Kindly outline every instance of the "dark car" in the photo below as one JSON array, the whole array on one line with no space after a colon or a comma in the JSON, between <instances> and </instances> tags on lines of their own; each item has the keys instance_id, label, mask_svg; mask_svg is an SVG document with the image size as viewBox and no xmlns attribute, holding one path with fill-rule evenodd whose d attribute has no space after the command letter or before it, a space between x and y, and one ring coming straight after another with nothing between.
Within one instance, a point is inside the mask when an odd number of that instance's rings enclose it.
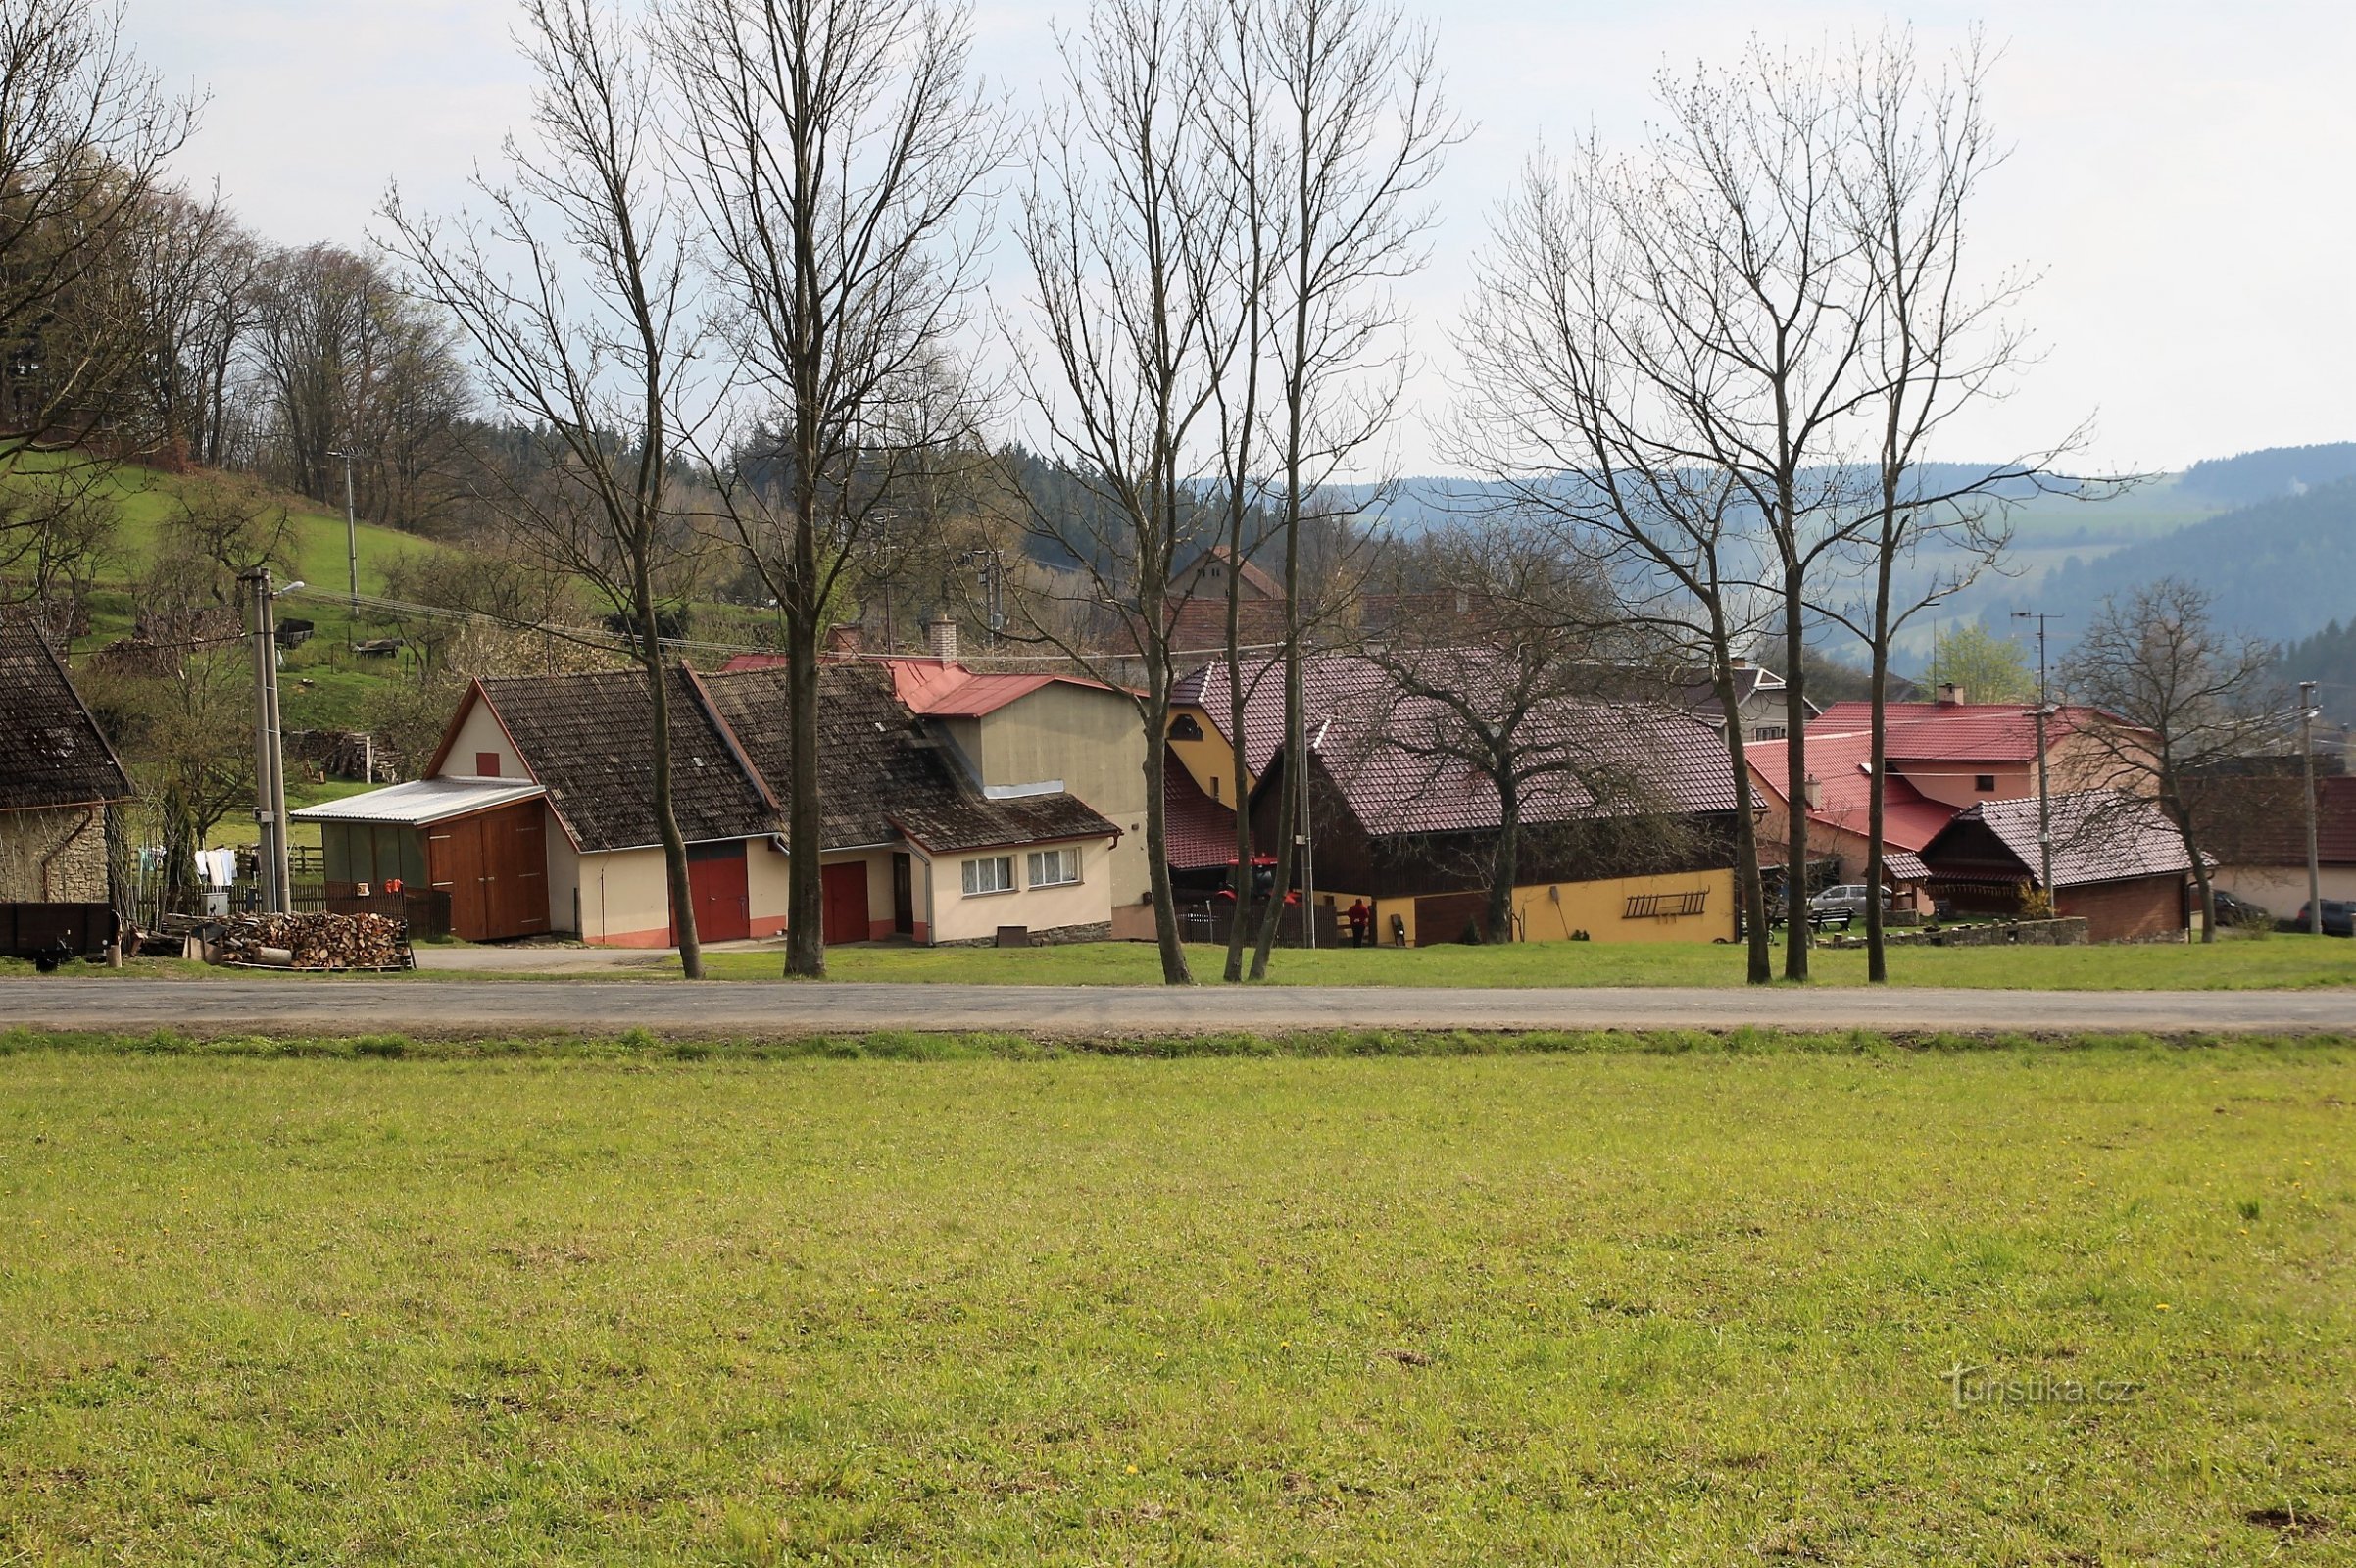
<instances>
[{"instance_id":1,"label":"dark car","mask_svg":"<svg viewBox=\"0 0 2356 1568\"><path fill-rule=\"evenodd\" d=\"M2273 926L2273 916L2264 908L2225 891L2212 890L2217 923L2221 927Z\"/></svg>"},{"instance_id":2,"label":"dark car","mask_svg":"<svg viewBox=\"0 0 2356 1568\"><path fill-rule=\"evenodd\" d=\"M2329 936L2356 937L2356 902L2330 900L2321 901L2321 925L2323 933ZM2308 931L2311 927L2310 906L2303 903L2292 924L2297 931Z\"/></svg>"}]
</instances>

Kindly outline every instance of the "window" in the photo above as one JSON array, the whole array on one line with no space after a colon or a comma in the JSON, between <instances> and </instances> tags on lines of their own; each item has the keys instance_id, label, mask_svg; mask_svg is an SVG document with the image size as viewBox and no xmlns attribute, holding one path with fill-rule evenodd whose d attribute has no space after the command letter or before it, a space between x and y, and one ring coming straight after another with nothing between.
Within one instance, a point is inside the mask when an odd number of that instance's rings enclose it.
<instances>
[{"instance_id":1,"label":"window","mask_svg":"<svg viewBox=\"0 0 2356 1568\"><path fill-rule=\"evenodd\" d=\"M475 777L496 778L502 775L501 755L496 752L477 752L475 759Z\"/></svg>"},{"instance_id":2,"label":"window","mask_svg":"<svg viewBox=\"0 0 2356 1568\"><path fill-rule=\"evenodd\" d=\"M1787 726L1779 725L1759 725L1754 730L1750 739L1758 741L1770 741L1786 739L1788 734Z\"/></svg>"},{"instance_id":3,"label":"window","mask_svg":"<svg viewBox=\"0 0 2356 1568\"><path fill-rule=\"evenodd\" d=\"M1027 858L1028 883L1032 888L1078 883L1081 879L1078 848L1030 852Z\"/></svg>"},{"instance_id":4,"label":"window","mask_svg":"<svg viewBox=\"0 0 2356 1568\"><path fill-rule=\"evenodd\" d=\"M1996 787L1996 779L1994 774L1976 774L1975 779L1975 791L1985 793L1992 793Z\"/></svg>"},{"instance_id":5,"label":"window","mask_svg":"<svg viewBox=\"0 0 2356 1568\"><path fill-rule=\"evenodd\" d=\"M1012 858L1003 856L964 860L961 867L963 893L969 896L1014 891Z\"/></svg>"},{"instance_id":6,"label":"window","mask_svg":"<svg viewBox=\"0 0 2356 1568\"><path fill-rule=\"evenodd\" d=\"M1204 737L1201 725L1192 714L1181 713L1170 724L1168 738L1174 741L1202 741Z\"/></svg>"}]
</instances>

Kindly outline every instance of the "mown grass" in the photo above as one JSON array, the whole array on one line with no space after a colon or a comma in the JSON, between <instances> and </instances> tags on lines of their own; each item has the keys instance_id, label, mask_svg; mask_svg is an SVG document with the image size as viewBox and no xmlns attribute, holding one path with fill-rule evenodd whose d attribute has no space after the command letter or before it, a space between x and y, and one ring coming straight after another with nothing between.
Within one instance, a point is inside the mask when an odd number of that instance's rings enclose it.
<instances>
[{"instance_id":1,"label":"mown grass","mask_svg":"<svg viewBox=\"0 0 2356 1568\"><path fill-rule=\"evenodd\" d=\"M1872 1041L1401 1059L657 1060L659 1042L625 1041L586 1059L248 1059L37 1047L19 1036L0 1076L0 1560L186 1562L2029 1562L2344 1560L2356 1529L2347 1389L2356 1385L2356 1047L2341 1043L1897 1053ZM2025 1385L2133 1385L2123 1398L1955 1407L1943 1372L1962 1363Z\"/></svg>"},{"instance_id":2,"label":"mown grass","mask_svg":"<svg viewBox=\"0 0 2356 1568\"><path fill-rule=\"evenodd\" d=\"M2007 989L2268 989L2356 985L2356 942L2288 934L2204 945L1892 949L1890 962L1894 984ZM1449 945L1419 949L1286 951L1273 955L1269 978L1282 984L1423 986L1734 986L1743 984L1745 961L1742 949L1714 944L1533 943L1487 947ZM851 947L829 950L828 977L839 980L1077 985L1156 984L1160 977L1157 952L1148 944L1104 943L1019 950ZM707 955L708 973L719 979L775 979L781 974L782 953L738 951ZM1863 951L1820 949L1811 954L1813 983L1847 986L1867 983ZM1197 980L1215 981L1222 971L1224 949L1191 946L1188 956ZM676 960L649 959L641 975Z\"/></svg>"}]
</instances>

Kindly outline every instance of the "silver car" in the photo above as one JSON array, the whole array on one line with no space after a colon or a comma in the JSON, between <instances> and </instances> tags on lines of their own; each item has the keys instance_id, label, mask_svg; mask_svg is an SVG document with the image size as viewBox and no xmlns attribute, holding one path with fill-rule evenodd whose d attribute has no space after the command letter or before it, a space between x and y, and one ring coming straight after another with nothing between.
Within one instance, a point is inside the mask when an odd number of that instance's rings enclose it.
<instances>
[{"instance_id":1,"label":"silver car","mask_svg":"<svg viewBox=\"0 0 2356 1568\"><path fill-rule=\"evenodd\" d=\"M1808 902L1812 912L1820 914L1847 911L1853 915L1862 915L1867 908L1870 890L1865 884L1841 884L1825 889ZM1883 890L1882 901L1885 911L1890 906L1891 897L1888 890Z\"/></svg>"}]
</instances>

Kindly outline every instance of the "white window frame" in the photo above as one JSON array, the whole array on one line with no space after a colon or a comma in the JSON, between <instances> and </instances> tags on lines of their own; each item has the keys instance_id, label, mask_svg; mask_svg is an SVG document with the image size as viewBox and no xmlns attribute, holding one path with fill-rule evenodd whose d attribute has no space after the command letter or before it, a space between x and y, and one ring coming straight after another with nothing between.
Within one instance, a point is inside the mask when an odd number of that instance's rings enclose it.
<instances>
[{"instance_id":1,"label":"white window frame","mask_svg":"<svg viewBox=\"0 0 2356 1568\"><path fill-rule=\"evenodd\" d=\"M1083 878L1080 849L1077 845L1028 852L1026 865L1028 885L1035 888L1080 885ZM1055 857L1058 868L1066 873L1053 878L1044 877L1040 874L1045 862L1050 856Z\"/></svg>"},{"instance_id":2,"label":"white window frame","mask_svg":"<svg viewBox=\"0 0 2356 1568\"><path fill-rule=\"evenodd\" d=\"M961 883L964 897L984 897L1018 892L1014 879L1014 861L1010 854L967 858L961 862ZM991 886L979 886L981 868L987 866L999 868Z\"/></svg>"}]
</instances>

